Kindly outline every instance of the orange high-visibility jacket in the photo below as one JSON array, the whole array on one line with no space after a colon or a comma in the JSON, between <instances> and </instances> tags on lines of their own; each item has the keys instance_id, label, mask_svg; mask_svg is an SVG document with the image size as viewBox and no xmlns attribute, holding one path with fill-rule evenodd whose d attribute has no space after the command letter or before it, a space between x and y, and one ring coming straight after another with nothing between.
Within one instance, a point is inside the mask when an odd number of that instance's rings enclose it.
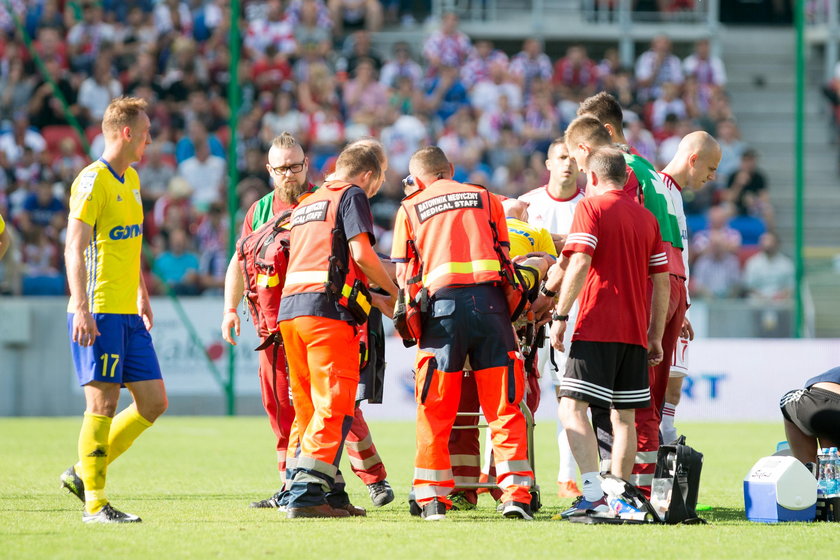
<instances>
[{"instance_id":1,"label":"orange high-visibility jacket","mask_svg":"<svg viewBox=\"0 0 840 560\"><path fill-rule=\"evenodd\" d=\"M500 200L480 186L460 183L450 180L438 180L404 200L395 227L394 241L395 247L393 257L398 263L401 259L397 245L413 238L423 266L422 285L428 289L430 295L447 286L458 286L488 283L499 283L503 280L500 258L494 244L494 235L490 221L494 223L499 242L504 247L509 247L509 238L503 209Z\"/></svg>"},{"instance_id":2,"label":"orange high-visibility jacket","mask_svg":"<svg viewBox=\"0 0 840 560\"><path fill-rule=\"evenodd\" d=\"M353 184L340 181L330 181L302 200L292 215L291 221L290 252L288 267L282 297L304 293L325 293L331 280L340 284L335 287L343 292L345 286L353 286L355 280L359 279L367 286L369 281L347 251L347 263L340 263L341 268L347 268L346 278L330 278L330 260L333 256L332 243L339 205L344 194Z\"/></svg>"}]
</instances>

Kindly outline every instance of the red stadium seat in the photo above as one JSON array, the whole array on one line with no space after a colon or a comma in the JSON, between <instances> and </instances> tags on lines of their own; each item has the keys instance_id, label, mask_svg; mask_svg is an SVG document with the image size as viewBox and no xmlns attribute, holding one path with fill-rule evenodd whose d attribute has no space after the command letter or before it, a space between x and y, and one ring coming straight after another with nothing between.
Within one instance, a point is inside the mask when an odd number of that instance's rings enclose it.
<instances>
[{"instance_id":1,"label":"red stadium seat","mask_svg":"<svg viewBox=\"0 0 840 560\"><path fill-rule=\"evenodd\" d=\"M89 144L92 144L94 139L102 132L101 124L89 125L85 130L85 135Z\"/></svg>"},{"instance_id":2,"label":"red stadium seat","mask_svg":"<svg viewBox=\"0 0 840 560\"><path fill-rule=\"evenodd\" d=\"M59 146L62 140L69 138L73 139L76 146L76 150L79 155L84 155L80 141L74 128L68 125L50 125L42 128L41 133L46 142L47 150L52 156L59 154Z\"/></svg>"}]
</instances>

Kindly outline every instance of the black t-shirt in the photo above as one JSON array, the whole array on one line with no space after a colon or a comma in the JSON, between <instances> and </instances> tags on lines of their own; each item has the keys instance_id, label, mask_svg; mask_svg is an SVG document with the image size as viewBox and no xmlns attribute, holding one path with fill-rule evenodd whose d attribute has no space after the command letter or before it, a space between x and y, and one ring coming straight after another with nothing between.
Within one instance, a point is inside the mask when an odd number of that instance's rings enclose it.
<instances>
[{"instance_id":1,"label":"black t-shirt","mask_svg":"<svg viewBox=\"0 0 840 560\"><path fill-rule=\"evenodd\" d=\"M349 311L324 293L304 293L286 296L282 299L277 322L301 316L315 316L329 318L353 323L353 318ZM337 214L337 220L342 226L346 239L349 240L360 234L366 233L369 237L371 245L375 244L375 238L373 232L373 221L367 196L361 188L354 186L347 189L341 199ZM347 262L350 257L349 248L345 243L336 256L343 262Z\"/></svg>"},{"instance_id":2,"label":"black t-shirt","mask_svg":"<svg viewBox=\"0 0 840 560\"><path fill-rule=\"evenodd\" d=\"M748 182L744 185L739 193L735 202L739 214L744 215L749 214L751 209L746 206L745 195L749 194L758 195L767 188L765 177L760 171L757 170L752 173ZM729 178L728 187L731 189L738 172L734 172Z\"/></svg>"},{"instance_id":3,"label":"black t-shirt","mask_svg":"<svg viewBox=\"0 0 840 560\"><path fill-rule=\"evenodd\" d=\"M55 96L51 89L51 93L44 97L41 105L37 107L30 114L30 124L40 129L46 126L55 125L67 125L69 123L62 108L57 111L52 107L50 102ZM64 97L68 105L73 106L77 101L77 92L66 78L59 78L56 82L60 91ZM42 82L33 90L36 91L42 87L46 82Z\"/></svg>"}]
</instances>

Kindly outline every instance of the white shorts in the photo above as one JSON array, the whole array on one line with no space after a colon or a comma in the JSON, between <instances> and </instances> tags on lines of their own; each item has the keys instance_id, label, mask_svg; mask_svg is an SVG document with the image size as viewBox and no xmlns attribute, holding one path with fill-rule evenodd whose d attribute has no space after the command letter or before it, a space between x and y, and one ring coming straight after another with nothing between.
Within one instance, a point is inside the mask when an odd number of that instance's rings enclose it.
<instances>
[{"instance_id":1,"label":"white shorts","mask_svg":"<svg viewBox=\"0 0 840 560\"><path fill-rule=\"evenodd\" d=\"M688 375L689 340L680 336L673 351L670 372L670 378L684 378Z\"/></svg>"},{"instance_id":2,"label":"white shorts","mask_svg":"<svg viewBox=\"0 0 840 560\"><path fill-rule=\"evenodd\" d=\"M579 305L576 300L570 311L566 330L564 334L564 346L566 350L562 353L553 349L553 363L551 359L552 351L550 337L550 322L546 326L546 339L542 348L539 348L538 357L538 367L542 377L547 377L551 378L554 385L559 386L566 372L566 363L569 350L571 346L571 341L576 325L577 317L579 309Z\"/></svg>"}]
</instances>

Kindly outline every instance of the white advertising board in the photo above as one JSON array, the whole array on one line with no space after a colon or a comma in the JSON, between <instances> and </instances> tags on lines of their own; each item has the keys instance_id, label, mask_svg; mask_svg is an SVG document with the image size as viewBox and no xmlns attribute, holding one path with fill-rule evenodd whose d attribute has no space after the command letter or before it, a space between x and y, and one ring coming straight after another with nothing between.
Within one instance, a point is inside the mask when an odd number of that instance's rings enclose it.
<instances>
[{"instance_id":1,"label":"white advertising board","mask_svg":"<svg viewBox=\"0 0 840 560\"><path fill-rule=\"evenodd\" d=\"M790 339L704 339L693 341L690 346L689 375L684 381L682 398L678 410L678 420L715 421L782 421L778 405L781 396L789 390L801 387L805 380L840 364L840 341L831 339L794 340ZM371 418L414 418L414 395L411 369L413 361L414 349L405 349L399 339L389 339L386 357L388 364L384 404L375 406L367 406L364 413ZM536 416L543 419L553 419L556 415L556 402L550 380L543 379L541 403Z\"/></svg>"},{"instance_id":2,"label":"white advertising board","mask_svg":"<svg viewBox=\"0 0 840 560\"><path fill-rule=\"evenodd\" d=\"M223 379L227 378L228 366L227 349L232 347L222 340L220 327L222 318L223 304L221 298L181 298L180 305L191 322L202 345L195 344L171 300L164 298L154 298L152 304L154 315L154 326L151 332L168 392L174 395L205 394L219 394L222 390L212 374L209 363L204 354L206 350ZM260 343L250 316L243 316L240 305L241 333L237 346L232 348L236 355L235 366L236 392L241 395L259 394L257 353L252 350Z\"/></svg>"},{"instance_id":3,"label":"white advertising board","mask_svg":"<svg viewBox=\"0 0 840 560\"><path fill-rule=\"evenodd\" d=\"M697 339L690 346L689 373L683 387L683 396L678 411L679 420L718 421L744 420L763 421L780 421L779 398L788 390L800 387L805 380L840 364L840 339ZM156 298L153 303L155 324L152 334L170 394L217 394L222 390L212 376L202 348L194 344L170 301L164 298ZM380 405L366 405L366 416L375 419L414 419L413 367L415 348L405 348L399 339L393 336L388 339L386 354L387 366L384 403ZM222 341L220 330L222 303L218 298L182 299L183 308L193 323L203 346L210 354L221 376L227 376L227 344ZM242 321L241 337L236 348L236 388L240 395L256 395L259 391L257 376L257 355L253 350L259 343L252 322L240 314ZM543 379L542 401L536 417L552 420L557 412L550 380Z\"/></svg>"}]
</instances>

